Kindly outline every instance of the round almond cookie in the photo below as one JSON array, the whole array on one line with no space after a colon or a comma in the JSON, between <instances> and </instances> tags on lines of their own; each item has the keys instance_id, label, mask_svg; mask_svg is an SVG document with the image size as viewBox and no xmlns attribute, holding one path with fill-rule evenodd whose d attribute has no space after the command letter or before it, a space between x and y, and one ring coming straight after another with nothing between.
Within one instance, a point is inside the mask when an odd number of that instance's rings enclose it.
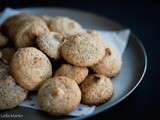
<instances>
[{"instance_id":1,"label":"round almond cookie","mask_svg":"<svg viewBox=\"0 0 160 120\"><path fill-rule=\"evenodd\" d=\"M101 104L105 102L111 98L113 93L113 87L112 83L110 79L102 75L94 74L90 74L81 84L80 89L81 87L82 97L82 103L90 105L97 105Z\"/></svg>"},{"instance_id":2,"label":"round almond cookie","mask_svg":"<svg viewBox=\"0 0 160 120\"><path fill-rule=\"evenodd\" d=\"M8 42L8 38L3 35L0 33L0 47L4 47Z\"/></svg>"},{"instance_id":3,"label":"round almond cookie","mask_svg":"<svg viewBox=\"0 0 160 120\"><path fill-rule=\"evenodd\" d=\"M10 38L13 39L14 42L16 47L18 48L20 47L24 47L33 46L35 42L36 37L45 32L48 32L49 30L45 22L40 18L39 17L27 14L20 14L8 18L2 25L2 31L7 31Z\"/></svg>"},{"instance_id":4,"label":"round almond cookie","mask_svg":"<svg viewBox=\"0 0 160 120\"><path fill-rule=\"evenodd\" d=\"M72 19L67 17L58 16L56 17L50 17L50 20L48 22L48 26L51 31L59 32L60 33L65 36L73 35L79 33L79 32L83 32L84 30L80 24L76 21Z\"/></svg>"},{"instance_id":5,"label":"round almond cookie","mask_svg":"<svg viewBox=\"0 0 160 120\"><path fill-rule=\"evenodd\" d=\"M18 50L14 55L11 62L11 72L17 83L21 85L24 88L28 90L37 90L39 86L40 86L43 81L51 77L52 75L52 67L50 62L46 55L39 50L33 47L25 47L27 48L22 48L18 49Z\"/></svg>"},{"instance_id":6,"label":"round almond cookie","mask_svg":"<svg viewBox=\"0 0 160 120\"><path fill-rule=\"evenodd\" d=\"M117 55L115 51L114 50L110 48L106 48L106 52L105 56L102 61L96 64L91 67L95 73L104 75L108 77L113 77L117 75L120 71L122 63L121 57Z\"/></svg>"},{"instance_id":7,"label":"round almond cookie","mask_svg":"<svg viewBox=\"0 0 160 120\"><path fill-rule=\"evenodd\" d=\"M54 76L65 76L74 80L78 83L76 84L79 84L85 79L88 74L88 69L85 67L81 67L75 66L68 64L62 64L59 69L55 72Z\"/></svg>"},{"instance_id":8,"label":"round almond cookie","mask_svg":"<svg viewBox=\"0 0 160 120\"><path fill-rule=\"evenodd\" d=\"M26 90L22 88L16 84L14 79L10 76L6 76L6 78L4 79L0 79L0 110L10 109L15 107L21 103L26 98L27 94L27 90Z\"/></svg>"},{"instance_id":9,"label":"round almond cookie","mask_svg":"<svg viewBox=\"0 0 160 120\"><path fill-rule=\"evenodd\" d=\"M42 110L48 112L46 113L50 113L52 115L65 115L71 112L80 104L81 98L81 92L79 88L79 87L75 81L67 77L61 76L57 77L55 77L51 78L44 83L39 90L37 98L38 103Z\"/></svg>"},{"instance_id":10,"label":"round almond cookie","mask_svg":"<svg viewBox=\"0 0 160 120\"><path fill-rule=\"evenodd\" d=\"M74 66L79 66L83 67L87 66L91 66L101 61L105 54L105 47L101 39L97 39L99 38L94 36L90 33L88 32L84 32L68 37L66 41L61 45L61 49L60 51L62 56L65 60L71 64L76 65Z\"/></svg>"},{"instance_id":11,"label":"round almond cookie","mask_svg":"<svg viewBox=\"0 0 160 120\"><path fill-rule=\"evenodd\" d=\"M39 48L50 57L56 59L60 58L60 56L59 49L61 44L63 40L63 36L61 34L54 32L47 32L45 33L44 33L37 37L37 43Z\"/></svg>"},{"instance_id":12,"label":"round almond cookie","mask_svg":"<svg viewBox=\"0 0 160 120\"><path fill-rule=\"evenodd\" d=\"M27 91L16 84L14 79L9 74L9 66L4 64L1 61L0 66L0 110L10 109L15 107L19 104L25 99L27 95Z\"/></svg>"}]
</instances>

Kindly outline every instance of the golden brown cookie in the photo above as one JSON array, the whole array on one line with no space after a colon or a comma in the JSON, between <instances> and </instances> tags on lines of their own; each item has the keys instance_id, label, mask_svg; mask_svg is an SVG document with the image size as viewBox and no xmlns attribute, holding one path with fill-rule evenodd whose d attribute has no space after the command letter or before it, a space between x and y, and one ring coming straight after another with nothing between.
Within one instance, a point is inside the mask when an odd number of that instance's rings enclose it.
<instances>
[{"instance_id":1,"label":"golden brown cookie","mask_svg":"<svg viewBox=\"0 0 160 120\"><path fill-rule=\"evenodd\" d=\"M9 18L2 24L2 31L4 31L8 32L9 37L14 41L15 45L17 48L22 47L33 46L33 45L35 41L36 37L45 32L47 32L49 31L47 26L45 22L40 18L32 15L26 14L18 14L20 15L16 15Z\"/></svg>"},{"instance_id":2,"label":"golden brown cookie","mask_svg":"<svg viewBox=\"0 0 160 120\"><path fill-rule=\"evenodd\" d=\"M88 74L88 69L85 67L81 67L75 66L68 64L62 64L59 69L55 72L54 76L65 76L74 80L78 83L76 84L79 84L85 79Z\"/></svg>"},{"instance_id":3,"label":"golden brown cookie","mask_svg":"<svg viewBox=\"0 0 160 120\"><path fill-rule=\"evenodd\" d=\"M33 47L25 47L27 48L22 48L18 49L18 50L14 55L11 62L11 72L17 83L21 85L24 88L28 90L36 90L40 86L43 81L51 77L52 75L52 67L50 62L46 55L44 54L39 50Z\"/></svg>"},{"instance_id":4,"label":"golden brown cookie","mask_svg":"<svg viewBox=\"0 0 160 120\"><path fill-rule=\"evenodd\" d=\"M4 63L9 64L10 64L10 63L15 52L15 49L7 47L8 48L3 48L1 51L2 55L2 59Z\"/></svg>"},{"instance_id":5,"label":"golden brown cookie","mask_svg":"<svg viewBox=\"0 0 160 120\"><path fill-rule=\"evenodd\" d=\"M6 79L0 80L0 100L1 98L0 103L0 110L10 109L15 107L21 103L26 97L27 95L27 91L19 86L17 85L16 84L14 80L11 76L7 76Z\"/></svg>"},{"instance_id":6,"label":"golden brown cookie","mask_svg":"<svg viewBox=\"0 0 160 120\"><path fill-rule=\"evenodd\" d=\"M60 58L60 56L59 49L61 44L63 40L63 36L61 34L54 32L48 32L44 33L38 36L37 41L38 47L45 53L50 57L56 59Z\"/></svg>"},{"instance_id":7,"label":"golden brown cookie","mask_svg":"<svg viewBox=\"0 0 160 120\"><path fill-rule=\"evenodd\" d=\"M82 103L90 105L98 105L103 103L110 99L113 93L113 88L112 83L110 79L102 75L94 74L92 74L88 76L87 77L81 84L80 89L81 87L82 97Z\"/></svg>"},{"instance_id":8,"label":"golden brown cookie","mask_svg":"<svg viewBox=\"0 0 160 120\"><path fill-rule=\"evenodd\" d=\"M83 66L81 67L87 66L91 66L101 61L105 54L105 48L103 43L102 40L97 37L93 36L92 34L88 32L83 32L85 33L81 33L68 37L66 41L62 44L61 49L61 54L64 59L71 64L75 65L76 66Z\"/></svg>"},{"instance_id":9,"label":"golden brown cookie","mask_svg":"<svg viewBox=\"0 0 160 120\"><path fill-rule=\"evenodd\" d=\"M65 36L77 34L77 33L82 32L84 31L81 25L76 21L72 19L67 17L58 16L56 17L51 17L48 23L48 26L51 31L58 32Z\"/></svg>"},{"instance_id":10,"label":"golden brown cookie","mask_svg":"<svg viewBox=\"0 0 160 120\"><path fill-rule=\"evenodd\" d=\"M81 98L81 92L79 88L79 87L75 81L69 78L60 76L59 77L55 77L51 78L45 82L39 90L37 98L38 103L42 110L43 110L51 114L52 115L65 115L71 112L80 104Z\"/></svg>"},{"instance_id":11,"label":"golden brown cookie","mask_svg":"<svg viewBox=\"0 0 160 120\"><path fill-rule=\"evenodd\" d=\"M3 35L0 33L0 47L4 47L8 42L8 38Z\"/></svg>"},{"instance_id":12,"label":"golden brown cookie","mask_svg":"<svg viewBox=\"0 0 160 120\"><path fill-rule=\"evenodd\" d=\"M27 91L22 88L16 84L14 79L9 74L9 66L4 64L1 61L0 66L0 110L10 109L15 107L19 104L25 99L27 95Z\"/></svg>"},{"instance_id":13,"label":"golden brown cookie","mask_svg":"<svg viewBox=\"0 0 160 120\"><path fill-rule=\"evenodd\" d=\"M102 61L96 64L91 67L95 72L95 73L104 75L109 77L113 77L117 75L120 71L122 63L121 57L119 57L113 49L109 48L108 49L107 47L105 56Z\"/></svg>"}]
</instances>

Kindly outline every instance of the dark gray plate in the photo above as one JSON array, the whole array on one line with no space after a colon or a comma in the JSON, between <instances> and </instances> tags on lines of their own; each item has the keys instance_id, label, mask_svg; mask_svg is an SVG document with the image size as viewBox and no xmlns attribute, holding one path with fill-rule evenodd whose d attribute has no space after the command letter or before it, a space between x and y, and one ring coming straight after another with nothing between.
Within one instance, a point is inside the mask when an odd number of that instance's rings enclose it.
<instances>
[{"instance_id":1,"label":"dark gray plate","mask_svg":"<svg viewBox=\"0 0 160 120\"><path fill-rule=\"evenodd\" d=\"M113 78L114 90L114 94L111 100L108 102L104 104L97 107L95 111L90 115L94 115L110 108L118 103L124 99L130 94L133 92L133 91L138 85L142 79L146 71L147 65L147 58L145 50L142 44L136 36L132 33L131 32L128 45L123 55L123 64L122 69L119 75L114 79ZM86 28L92 29L107 30L117 30L124 29L122 26L112 21L102 17L89 13L79 11L75 10L60 8L26 8L22 9L18 9L24 12L26 12L37 15L47 15L56 16L54 15L63 16L68 16L78 21ZM7 111L2 111L9 114L13 113L18 114L22 114L24 119L28 120L31 119L43 120L56 119L82 119L87 117L89 116L71 117L67 116L59 117L55 117L47 115L41 111L37 111L32 109L20 107L15 108L15 109Z\"/></svg>"}]
</instances>

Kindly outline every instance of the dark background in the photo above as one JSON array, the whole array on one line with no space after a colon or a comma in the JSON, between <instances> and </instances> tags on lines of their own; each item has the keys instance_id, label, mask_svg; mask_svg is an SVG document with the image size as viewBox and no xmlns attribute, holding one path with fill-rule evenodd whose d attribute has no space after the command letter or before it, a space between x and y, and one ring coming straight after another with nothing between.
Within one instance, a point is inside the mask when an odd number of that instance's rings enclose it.
<instances>
[{"instance_id":1,"label":"dark background","mask_svg":"<svg viewBox=\"0 0 160 120\"><path fill-rule=\"evenodd\" d=\"M134 120L141 119L141 120L150 118L151 119L160 119L159 115L160 113L160 70L158 69L160 66L160 38L160 31L159 27L160 19L160 4L156 0L152 1L134 0L123 1L107 0L80 0L82 1L76 0L55 0L51 1L47 0L27 0L23 2L22 0L0 0L0 10L2 10L6 7L18 8L25 7L48 6L65 7L70 8L74 8L95 13L113 20L116 21L129 28L140 38L146 49L148 57L148 67L147 72L143 80L136 90L126 99L117 105L107 111L88 119L106 120L106 119L110 120L121 119L128 120L126 119Z\"/></svg>"}]
</instances>

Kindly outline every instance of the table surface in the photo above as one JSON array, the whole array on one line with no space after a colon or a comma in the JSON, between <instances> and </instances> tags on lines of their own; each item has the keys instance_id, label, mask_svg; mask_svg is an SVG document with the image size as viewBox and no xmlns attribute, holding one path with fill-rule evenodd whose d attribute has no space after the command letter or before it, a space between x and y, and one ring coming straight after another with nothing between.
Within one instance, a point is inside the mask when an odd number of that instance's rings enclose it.
<instances>
[{"instance_id":1,"label":"table surface","mask_svg":"<svg viewBox=\"0 0 160 120\"><path fill-rule=\"evenodd\" d=\"M159 47L160 43L159 36L160 8L160 4L154 2L142 1L138 0L130 1L130 0L121 2L123 1L118 2L114 0L105 2L105 0L83 0L79 1L71 0L66 1L58 0L53 1L45 0L28 0L25 2L18 0L13 1L9 3L9 0L0 0L0 10L2 10L6 7L19 8L26 7L47 6L73 8L81 10L92 12L97 14L108 18L118 22L123 25L131 29L133 33L134 33L140 38L146 49L148 57L148 67L147 72L143 80L136 90L126 99L117 105L112 108L89 119L103 120L107 119L111 120L120 119L128 120L126 119L143 119L151 117L153 119L157 117L160 112L159 108L160 106L160 99L159 88L160 79L159 81L160 76L158 68L160 64L160 53Z\"/></svg>"}]
</instances>

